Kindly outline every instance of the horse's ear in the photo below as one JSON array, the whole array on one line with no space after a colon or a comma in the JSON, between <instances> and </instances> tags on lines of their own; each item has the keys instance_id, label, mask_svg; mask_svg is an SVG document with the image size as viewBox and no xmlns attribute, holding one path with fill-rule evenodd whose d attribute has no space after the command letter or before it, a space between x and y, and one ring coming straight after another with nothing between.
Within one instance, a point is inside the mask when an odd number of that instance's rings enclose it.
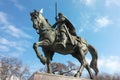
<instances>
[{"instance_id":1,"label":"horse's ear","mask_svg":"<svg viewBox=\"0 0 120 80\"><path fill-rule=\"evenodd\" d=\"M34 8L34 12L37 12L36 8L35 10Z\"/></svg>"},{"instance_id":2,"label":"horse's ear","mask_svg":"<svg viewBox=\"0 0 120 80\"><path fill-rule=\"evenodd\" d=\"M42 14L43 12L43 8L38 12Z\"/></svg>"}]
</instances>

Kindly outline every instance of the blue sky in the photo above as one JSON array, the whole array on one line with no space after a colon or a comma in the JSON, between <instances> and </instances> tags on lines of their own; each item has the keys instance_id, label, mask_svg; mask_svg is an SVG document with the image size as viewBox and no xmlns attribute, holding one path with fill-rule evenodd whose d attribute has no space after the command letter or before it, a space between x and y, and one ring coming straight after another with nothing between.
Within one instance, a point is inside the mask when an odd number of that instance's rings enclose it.
<instances>
[{"instance_id":1,"label":"blue sky","mask_svg":"<svg viewBox=\"0 0 120 80\"><path fill-rule=\"evenodd\" d=\"M120 72L119 68L120 68L120 40L120 35L119 37L120 31L120 0L69 0L21 0L0 0L0 55L5 56L12 56L17 57L23 61L25 65L29 66L32 72L36 71L37 70L43 66L39 61L37 58L35 53L32 47L33 43L38 41L38 36L32 26L32 23L30 19L30 12L32 12L34 8L35 9L39 11L42 7L43 9L43 16L48 19L48 20L52 26L53 25L55 21L55 2L57 2L58 6L58 12L62 12L72 23L75 27L78 35L84 38L97 49L99 58L98 63L100 71L100 72L104 72L113 73ZM65 63L69 60L79 65L79 62L75 59L69 55L65 56L57 54L53 57L53 62L58 62ZM89 61L91 57L90 56L88 52L87 60Z\"/></svg>"}]
</instances>

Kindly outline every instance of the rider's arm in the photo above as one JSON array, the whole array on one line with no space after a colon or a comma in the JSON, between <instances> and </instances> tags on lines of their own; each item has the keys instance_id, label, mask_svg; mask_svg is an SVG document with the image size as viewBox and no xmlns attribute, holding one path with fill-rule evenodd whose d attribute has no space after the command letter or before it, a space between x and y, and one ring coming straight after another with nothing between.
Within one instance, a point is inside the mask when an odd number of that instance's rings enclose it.
<instances>
[{"instance_id":1,"label":"rider's arm","mask_svg":"<svg viewBox=\"0 0 120 80\"><path fill-rule=\"evenodd\" d=\"M55 28L56 26L56 25L65 21L65 18L60 18L62 19L57 19L56 23L51 27Z\"/></svg>"}]
</instances>

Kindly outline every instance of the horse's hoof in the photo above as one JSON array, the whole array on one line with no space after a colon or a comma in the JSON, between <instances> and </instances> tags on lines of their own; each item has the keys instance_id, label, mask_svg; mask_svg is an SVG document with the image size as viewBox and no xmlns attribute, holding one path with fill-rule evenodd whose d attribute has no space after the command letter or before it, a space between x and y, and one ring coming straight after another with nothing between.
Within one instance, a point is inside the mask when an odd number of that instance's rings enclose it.
<instances>
[{"instance_id":1,"label":"horse's hoof","mask_svg":"<svg viewBox=\"0 0 120 80\"><path fill-rule=\"evenodd\" d=\"M42 61L40 60L43 65L45 65L45 61Z\"/></svg>"},{"instance_id":2,"label":"horse's hoof","mask_svg":"<svg viewBox=\"0 0 120 80\"><path fill-rule=\"evenodd\" d=\"M73 76L78 78L79 76L80 75L76 74Z\"/></svg>"},{"instance_id":3,"label":"horse's hoof","mask_svg":"<svg viewBox=\"0 0 120 80\"><path fill-rule=\"evenodd\" d=\"M91 74L90 79L93 79L94 80L93 74L92 76Z\"/></svg>"}]
</instances>

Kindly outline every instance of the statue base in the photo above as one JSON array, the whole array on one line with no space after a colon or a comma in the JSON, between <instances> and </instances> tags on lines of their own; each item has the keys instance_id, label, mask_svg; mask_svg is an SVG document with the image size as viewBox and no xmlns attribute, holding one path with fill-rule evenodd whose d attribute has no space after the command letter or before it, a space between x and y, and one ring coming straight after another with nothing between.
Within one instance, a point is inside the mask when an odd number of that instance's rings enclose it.
<instances>
[{"instance_id":1,"label":"statue base","mask_svg":"<svg viewBox=\"0 0 120 80\"><path fill-rule=\"evenodd\" d=\"M27 80L92 80L90 79L77 78L70 76L57 75L53 74L43 73L35 73Z\"/></svg>"}]
</instances>

